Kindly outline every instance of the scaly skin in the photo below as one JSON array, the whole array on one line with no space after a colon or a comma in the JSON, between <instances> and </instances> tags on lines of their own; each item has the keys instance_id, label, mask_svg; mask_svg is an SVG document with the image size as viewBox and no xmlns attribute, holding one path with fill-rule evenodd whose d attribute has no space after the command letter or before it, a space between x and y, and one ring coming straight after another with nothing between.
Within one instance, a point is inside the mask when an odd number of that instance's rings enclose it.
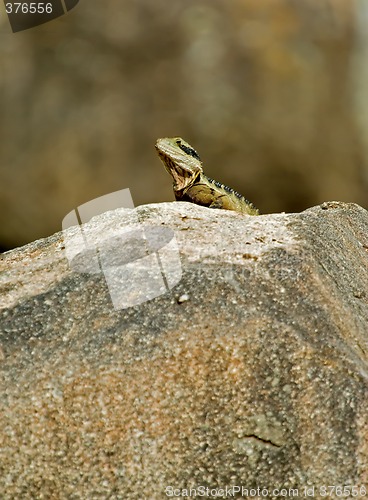
<instances>
[{"instance_id":1,"label":"scaly skin","mask_svg":"<svg viewBox=\"0 0 368 500\"><path fill-rule=\"evenodd\" d=\"M215 208L231 210L244 214L253 215L259 215L259 211L248 201L241 195L232 189L214 180L207 177L203 173L202 163L198 154L189 144L179 137L173 138L164 138L158 139L155 146L159 156L167 171L173 177L173 189L177 201L187 201L211 208Z\"/></svg>"}]
</instances>

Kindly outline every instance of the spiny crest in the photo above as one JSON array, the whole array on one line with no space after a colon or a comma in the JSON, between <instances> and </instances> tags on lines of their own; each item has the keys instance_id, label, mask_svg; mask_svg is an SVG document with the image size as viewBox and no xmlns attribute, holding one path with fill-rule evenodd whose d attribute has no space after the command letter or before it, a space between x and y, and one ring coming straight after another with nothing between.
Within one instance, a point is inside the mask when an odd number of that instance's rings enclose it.
<instances>
[{"instance_id":1,"label":"spiny crest","mask_svg":"<svg viewBox=\"0 0 368 500\"><path fill-rule=\"evenodd\" d=\"M228 186L221 183L211 178L207 177L207 180L211 183L215 185L219 188L224 190L229 193L235 196L239 199L243 201L252 207L253 207L253 204L242 195L238 192Z\"/></svg>"},{"instance_id":2,"label":"spiny crest","mask_svg":"<svg viewBox=\"0 0 368 500\"><path fill-rule=\"evenodd\" d=\"M239 193L233 189L211 178L207 177L207 178L210 182L214 184L221 189L223 189L228 192L233 194L237 197L241 199L245 199L244 196Z\"/></svg>"}]
</instances>

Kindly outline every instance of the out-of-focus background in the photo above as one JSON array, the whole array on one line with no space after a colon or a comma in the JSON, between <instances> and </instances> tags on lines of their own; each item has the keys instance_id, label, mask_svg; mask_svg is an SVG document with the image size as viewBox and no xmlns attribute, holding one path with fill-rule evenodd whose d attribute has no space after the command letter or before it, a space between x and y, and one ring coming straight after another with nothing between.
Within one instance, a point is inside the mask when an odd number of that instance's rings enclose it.
<instances>
[{"instance_id":1,"label":"out-of-focus background","mask_svg":"<svg viewBox=\"0 0 368 500\"><path fill-rule=\"evenodd\" d=\"M0 246L4 250L59 231L63 217L75 207L99 196L129 187L136 205L173 200L171 180L156 156L154 144L158 137L180 135L198 150L204 162L206 174L233 187L253 202L262 212L299 211L327 200L352 201L368 208L368 2L363 0L159 0L82 0L70 13L43 25L16 33L10 33L2 3L0 25Z\"/></svg>"}]
</instances>

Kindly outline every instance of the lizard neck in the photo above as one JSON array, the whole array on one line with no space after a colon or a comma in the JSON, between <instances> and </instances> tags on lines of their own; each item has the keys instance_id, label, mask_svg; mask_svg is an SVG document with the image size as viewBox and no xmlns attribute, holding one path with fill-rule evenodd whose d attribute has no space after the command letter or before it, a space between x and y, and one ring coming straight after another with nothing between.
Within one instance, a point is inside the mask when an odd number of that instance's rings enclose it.
<instances>
[{"instance_id":1,"label":"lizard neck","mask_svg":"<svg viewBox=\"0 0 368 500\"><path fill-rule=\"evenodd\" d=\"M176 197L177 200L181 200L185 201L184 198L185 198L187 193L193 186L194 185L200 183L203 178L205 178L204 174L200 172L198 172L189 179L188 178L185 184L185 187L181 188L177 188L175 183L174 181L173 187L174 193Z\"/></svg>"}]
</instances>

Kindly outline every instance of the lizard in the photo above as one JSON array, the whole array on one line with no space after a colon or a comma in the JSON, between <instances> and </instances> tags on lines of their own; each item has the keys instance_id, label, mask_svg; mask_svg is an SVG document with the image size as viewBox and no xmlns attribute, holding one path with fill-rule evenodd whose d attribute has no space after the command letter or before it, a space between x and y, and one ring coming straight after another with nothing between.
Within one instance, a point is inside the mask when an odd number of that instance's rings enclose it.
<instances>
[{"instance_id":1,"label":"lizard","mask_svg":"<svg viewBox=\"0 0 368 500\"><path fill-rule=\"evenodd\" d=\"M202 162L197 151L180 137L162 138L158 139L155 146L159 156L167 171L173 177L173 188L175 197L177 201L187 201L207 207L231 210L244 214L253 215L259 215L259 211L255 208L253 204L247 200L240 194L231 188L208 177L203 173Z\"/></svg>"}]
</instances>

